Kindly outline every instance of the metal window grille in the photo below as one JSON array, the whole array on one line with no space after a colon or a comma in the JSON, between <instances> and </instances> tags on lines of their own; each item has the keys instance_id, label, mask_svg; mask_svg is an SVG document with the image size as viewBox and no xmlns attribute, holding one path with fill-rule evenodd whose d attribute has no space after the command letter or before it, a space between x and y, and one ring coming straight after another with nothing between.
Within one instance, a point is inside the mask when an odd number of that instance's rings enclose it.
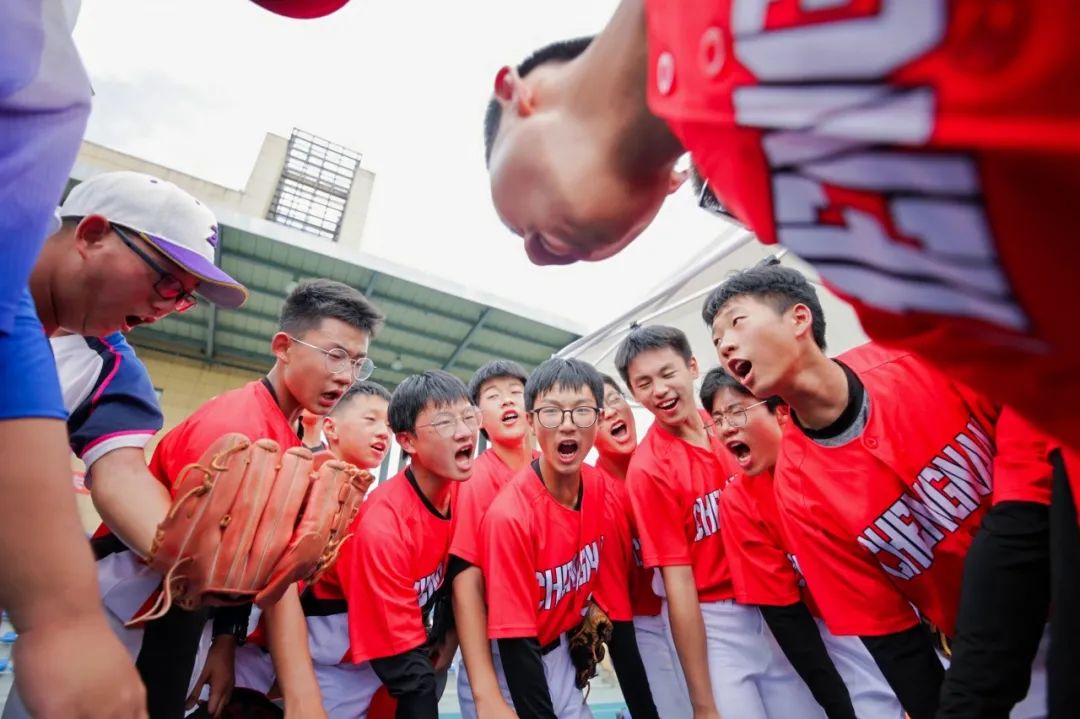
<instances>
[{"instance_id":1,"label":"metal window grille","mask_svg":"<svg viewBox=\"0 0 1080 719\"><path fill-rule=\"evenodd\" d=\"M350 190L361 160L361 154L298 129L294 129L288 143L285 163L267 217L271 220L319 236L337 241Z\"/></svg>"}]
</instances>

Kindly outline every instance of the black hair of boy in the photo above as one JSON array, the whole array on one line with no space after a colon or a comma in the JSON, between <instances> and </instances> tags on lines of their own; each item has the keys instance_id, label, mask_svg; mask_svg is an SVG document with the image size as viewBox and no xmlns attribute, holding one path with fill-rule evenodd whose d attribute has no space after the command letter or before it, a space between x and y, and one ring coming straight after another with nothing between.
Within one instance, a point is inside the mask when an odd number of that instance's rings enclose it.
<instances>
[{"instance_id":1,"label":"black hair of boy","mask_svg":"<svg viewBox=\"0 0 1080 719\"><path fill-rule=\"evenodd\" d=\"M357 399L364 396L371 396L380 398L389 403L391 399L391 395L389 391L380 384L369 380L362 380L354 383L339 400L328 414L331 417L337 416Z\"/></svg>"},{"instance_id":2,"label":"black hair of boy","mask_svg":"<svg viewBox=\"0 0 1080 719\"><path fill-rule=\"evenodd\" d=\"M542 363L532 372L525 386L525 401L526 411L532 412L539 397L553 390L575 390L587 387L592 393L598 408L603 407L603 380L600 373L590 364L578 359L551 358Z\"/></svg>"},{"instance_id":3,"label":"black hair of boy","mask_svg":"<svg viewBox=\"0 0 1080 719\"><path fill-rule=\"evenodd\" d=\"M796 304L802 304L808 307L812 314L812 331L815 342L823 351L826 347L826 324L823 310L814 287L801 272L781 265L774 264L763 266L756 266L734 274L711 292L703 304L702 317L707 327L711 328L715 318L732 299L743 296L753 297L771 306L778 314L782 314Z\"/></svg>"},{"instance_id":4,"label":"black hair of boy","mask_svg":"<svg viewBox=\"0 0 1080 719\"><path fill-rule=\"evenodd\" d=\"M592 41L593 36L554 42L535 51L520 64L516 68L517 74L523 78L540 66L549 62L564 62L572 60L581 55ZM486 111L484 121L485 163L489 163L493 145L500 126L502 114L502 107L496 98L492 98L489 102Z\"/></svg>"},{"instance_id":5,"label":"black hair of boy","mask_svg":"<svg viewBox=\"0 0 1080 719\"><path fill-rule=\"evenodd\" d=\"M668 348L672 349L688 364L693 355L688 339L685 334L677 328L663 325L651 325L634 328L618 347L615 358L615 365L624 382L630 384L628 372L629 366L636 357L645 352Z\"/></svg>"},{"instance_id":6,"label":"black hair of boy","mask_svg":"<svg viewBox=\"0 0 1080 719\"><path fill-rule=\"evenodd\" d=\"M287 297L280 313L279 324L280 330L294 336L299 336L319 326L324 319L336 319L352 327L365 331L373 338L382 326L385 316L367 297L355 288L333 280L321 278L302 281Z\"/></svg>"},{"instance_id":7,"label":"black hair of boy","mask_svg":"<svg viewBox=\"0 0 1080 719\"><path fill-rule=\"evenodd\" d=\"M602 373L601 377L605 385L610 386L616 390L621 396L626 396L626 393L623 388L617 380L606 373Z\"/></svg>"},{"instance_id":8,"label":"black hair of boy","mask_svg":"<svg viewBox=\"0 0 1080 719\"><path fill-rule=\"evenodd\" d=\"M518 363L504 359L496 359L486 363L475 371L468 384L468 390L470 399L474 405L479 405L481 391L487 382L498 379L515 379L520 381L523 385L527 382L528 374ZM482 426L480 432L485 439L490 437Z\"/></svg>"},{"instance_id":9,"label":"black hair of boy","mask_svg":"<svg viewBox=\"0 0 1080 719\"><path fill-rule=\"evenodd\" d=\"M390 428L395 434L403 432L415 432L417 416L427 407L447 408L461 401L469 402L467 388L461 379L443 370L436 369L408 376L396 387L389 402L388 417Z\"/></svg>"},{"instance_id":10,"label":"black hair of boy","mask_svg":"<svg viewBox=\"0 0 1080 719\"><path fill-rule=\"evenodd\" d=\"M699 393L699 397L705 410L711 414L715 395L723 389L729 389L752 400L759 399L736 379L719 367L708 370L703 379ZM780 396L772 396L765 400L767 409L774 414L777 407L784 403Z\"/></svg>"}]
</instances>

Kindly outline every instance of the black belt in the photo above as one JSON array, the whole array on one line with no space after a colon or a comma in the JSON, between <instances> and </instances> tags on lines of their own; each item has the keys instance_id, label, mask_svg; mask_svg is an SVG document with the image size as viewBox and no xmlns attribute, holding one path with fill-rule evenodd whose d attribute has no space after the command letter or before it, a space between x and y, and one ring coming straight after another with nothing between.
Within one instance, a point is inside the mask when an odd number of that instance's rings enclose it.
<instances>
[{"instance_id":1,"label":"black belt","mask_svg":"<svg viewBox=\"0 0 1080 719\"><path fill-rule=\"evenodd\" d=\"M116 535L110 533L104 536L91 539L90 545L96 561L99 561L113 554L130 550Z\"/></svg>"}]
</instances>

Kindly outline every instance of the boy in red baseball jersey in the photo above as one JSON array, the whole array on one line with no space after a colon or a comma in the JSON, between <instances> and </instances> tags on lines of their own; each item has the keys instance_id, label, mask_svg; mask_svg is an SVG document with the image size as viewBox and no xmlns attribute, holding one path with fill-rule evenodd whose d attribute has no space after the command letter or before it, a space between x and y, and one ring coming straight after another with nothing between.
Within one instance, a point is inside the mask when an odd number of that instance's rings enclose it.
<instances>
[{"instance_id":1,"label":"boy in red baseball jersey","mask_svg":"<svg viewBox=\"0 0 1080 719\"><path fill-rule=\"evenodd\" d=\"M482 523L482 565L485 572L489 637L497 642L497 651L516 714L523 719L582 719L592 716L575 684L575 672L565 634L579 624L586 612L600 572L608 509L606 480L584 461L595 440L603 384L596 370L580 360L554 358L535 368L525 386L525 407L542 454L516 474L494 499Z\"/></svg>"},{"instance_id":2,"label":"boy in red baseball jersey","mask_svg":"<svg viewBox=\"0 0 1080 719\"><path fill-rule=\"evenodd\" d=\"M777 265L760 265L731 277L711 294L702 310L724 367L750 391L763 396L779 395L790 405L792 425L776 468L776 498L784 527L825 621L834 633L860 635L912 719L935 716L943 671L916 611L952 637L955 631L961 578L968 549L994 492L1035 496L1038 482L1031 481L1033 447L1040 439L1007 422L999 422L1000 409L909 354L866 344L833 360L824 355L825 321L814 289L799 272ZM1016 702L1023 696L1046 610L1045 601L1032 640L1011 646L1025 668L1003 676L995 662L981 662L981 682L996 680L995 696ZM999 614L998 621L1013 624L1017 618ZM991 655L971 653L969 661Z\"/></svg>"},{"instance_id":3,"label":"boy in red baseball jersey","mask_svg":"<svg viewBox=\"0 0 1080 719\"><path fill-rule=\"evenodd\" d=\"M817 616L817 609L796 566L797 562L784 535L776 505L772 473L780 449L783 427L788 421L787 408L778 397L760 401L721 368L714 368L705 375L700 390L701 405L709 411L726 449L734 455L740 469L728 480L720 500L721 526L738 602L758 606L783 652L806 683L830 719L864 717L901 719L905 713L868 651L856 637L838 637L830 633Z\"/></svg>"},{"instance_id":4,"label":"boy in red baseball jersey","mask_svg":"<svg viewBox=\"0 0 1080 719\"><path fill-rule=\"evenodd\" d=\"M326 414L356 379L366 378L375 367L367 355L369 341L382 322L382 315L360 292L335 281L320 279L303 282L287 298L281 312L280 329L270 341L277 362L265 377L210 400L160 440L149 465L151 473L168 488L185 466L199 459L207 447L227 432L241 432L253 438L270 438L284 448L300 445L294 427L301 408ZM278 604L266 611L270 647L284 695L305 716L322 716L317 684L307 655L290 649L307 643L297 591L289 590ZM190 676L206 613L177 610L163 619L149 623L141 639L141 629L126 629L121 639L142 643L138 661L143 676ZM101 528L95 541L102 597L106 608L124 622L153 604L161 578L118 541L110 542L107 529ZM233 643L247 634L247 619L242 612L219 612L214 627L215 643ZM182 716L188 688L186 681L174 683L177 696L163 697L163 709L154 716ZM229 650L221 647L214 654L231 673L233 665Z\"/></svg>"},{"instance_id":5,"label":"boy in red baseball jersey","mask_svg":"<svg viewBox=\"0 0 1080 719\"><path fill-rule=\"evenodd\" d=\"M625 481L631 459L638 443L635 418L622 389L614 378L602 374L605 395L595 444L598 455L596 466L609 480L609 496L614 505L614 522L605 542L605 571L601 574L597 594L613 623L613 635L610 647L614 667L631 715L688 716L692 713L685 685L661 613L661 603L652 586L655 569L645 567L641 559L640 542ZM634 675L636 658L640 658L645 676ZM632 622L633 635L624 628L626 622ZM633 640L634 648L622 645Z\"/></svg>"},{"instance_id":6,"label":"boy in red baseball jersey","mask_svg":"<svg viewBox=\"0 0 1080 719\"><path fill-rule=\"evenodd\" d=\"M485 125L492 197L502 221L524 240L531 260L541 265L603 259L623 249L650 223L672 187L676 160L689 150L722 206L766 243L781 243L815 266L827 283L852 302L870 336L917 352L958 380L1018 408L1075 449L1080 444L1080 373L1080 340L1058 313L1075 299L1076 245L1055 239L1080 220L1080 99L1072 87L1080 65L1070 30L1080 22L1080 5L1062 0L1034 3L969 0L810 2L624 0L605 29L589 45L557 42L517 66L499 69ZM1015 371L1011 382L998 381L1003 357Z\"/></svg>"},{"instance_id":7,"label":"boy in red baseball jersey","mask_svg":"<svg viewBox=\"0 0 1080 719\"><path fill-rule=\"evenodd\" d=\"M353 384L329 413L321 419L321 432L317 426L315 436L325 436L329 448L315 457L316 466L332 456L363 469L377 472L389 446L388 404L391 396L384 387L367 379ZM348 628L347 605L338 575L339 563L334 563L316 583L307 587L301 594L301 605L307 620L308 646L319 685L323 706L330 718L338 715L337 707L342 703L342 695L350 693L352 688L340 680L349 676L348 672L338 671L337 666L348 660ZM265 643L250 636L248 642L236 652L236 686L269 693L276 680L273 664L265 649ZM211 701L211 714L215 708Z\"/></svg>"},{"instance_id":8,"label":"boy in red baseball jersey","mask_svg":"<svg viewBox=\"0 0 1080 719\"><path fill-rule=\"evenodd\" d=\"M348 607L348 660L334 670L351 676L340 684L350 688L332 710L332 716L364 719L380 683L397 701L396 717L400 719L437 719L439 692L437 675L447 670L457 647L447 586L444 581L456 513L456 496L461 482L470 479L480 417L460 379L439 369L408 377L394 391L389 406L389 425L410 462L406 469L375 489L361 509L352 538L343 546L335 574Z\"/></svg>"},{"instance_id":9,"label":"boy in red baseball jersey","mask_svg":"<svg viewBox=\"0 0 1080 719\"><path fill-rule=\"evenodd\" d=\"M537 455L532 449L524 401L527 373L516 362L499 359L486 363L473 374L468 386L471 400L481 412L481 432L492 444L476 459L472 478L459 489L454 536L450 547L451 561L450 572L455 620L464 664L458 673L458 694L463 719L475 719L479 711L486 717L514 717L504 679L494 665L491 644L487 634L487 610L480 552L480 527L484 515L501 488Z\"/></svg>"},{"instance_id":10,"label":"boy in red baseball jersey","mask_svg":"<svg viewBox=\"0 0 1080 719\"><path fill-rule=\"evenodd\" d=\"M660 569L663 608L685 678L695 719L731 716L763 719L768 716L824 717L811 695L789 666L784 673L757 608L736 605L734 587L720 529L719 499L734 464L717 437L706 426L708 416L694 405L694 382L698 369L685 334L673 327L653 326L634 328L617 350L615 364L634 396L656 419L631 461L627 482L639 534L644 565Z\"/></svg>"}]
</instances>

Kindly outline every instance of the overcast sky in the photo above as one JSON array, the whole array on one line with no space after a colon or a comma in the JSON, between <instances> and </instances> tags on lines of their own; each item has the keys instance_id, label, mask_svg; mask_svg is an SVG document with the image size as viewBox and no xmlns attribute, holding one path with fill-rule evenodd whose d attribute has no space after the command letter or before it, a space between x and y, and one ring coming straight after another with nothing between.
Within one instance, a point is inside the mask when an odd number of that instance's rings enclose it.
<instances>
[{"instance_id":1,"label":"overcast sky","mask_svg":"<svg viewBox=\"0 0 1080 719\"><path fill-rule=\"evenodd\" d=\"M529 264L519 240L501 225L491 205L483 160L482 115L497 67L517 61L548 41L597 32L611 15L616 0L464 0L353 0L341 11L319 21L291 21L274 16L243 0L91 0L84 2L75 35L96 92L87 139L236 189L244 186L266 131L287 136L295 126L359 151L376 180L364 241L364 250L594 327L624 312L709 244L722 227L694 204L687 186L670 202L646 234L617 257L598 264L540 269Z\"/></svg>"}]
</instances>

